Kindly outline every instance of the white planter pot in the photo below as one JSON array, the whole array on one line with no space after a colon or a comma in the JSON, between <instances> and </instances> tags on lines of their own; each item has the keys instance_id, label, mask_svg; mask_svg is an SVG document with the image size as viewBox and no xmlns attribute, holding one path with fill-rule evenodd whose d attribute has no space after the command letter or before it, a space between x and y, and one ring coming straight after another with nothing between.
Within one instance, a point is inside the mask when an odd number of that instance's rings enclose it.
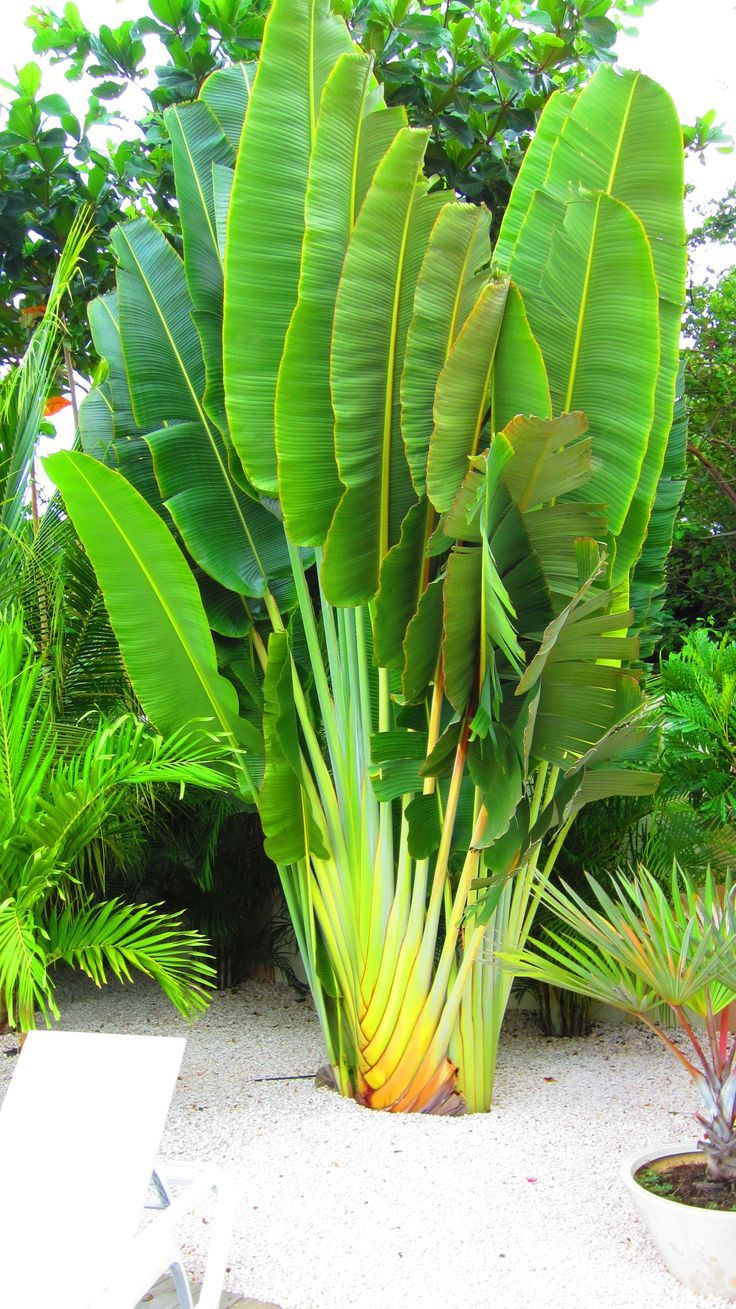
<instances>
[{"instance_id":1,"label":"white planter pot","mask_svg":"<svg viewBox=\"0 0 736 1309\"><path fill-rule=\"evenodd\" d=\"M654 1243L669 1271L694 1292L736 1302L736 1212L715 1211L682 1204L649 1192L634 1180L634 1175L641 1168L664 1158L678 1157L684 1162L689 1158L703 1158L695 1146L676 1143L639 1156L623 1165L623 1180Z\"/></svg>"}]
</instances>

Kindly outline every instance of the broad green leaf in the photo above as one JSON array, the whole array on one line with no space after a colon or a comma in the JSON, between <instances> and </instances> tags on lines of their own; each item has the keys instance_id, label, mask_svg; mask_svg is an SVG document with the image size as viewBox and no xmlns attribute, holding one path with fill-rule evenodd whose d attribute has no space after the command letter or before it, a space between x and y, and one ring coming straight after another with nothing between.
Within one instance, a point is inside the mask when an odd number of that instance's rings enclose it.
<instances>
[{"instance_id":1,"label":"broad green leaf","mask_svg":"<svg viewBox=\"0 0 736 1309\"><path fill-rule=\"evenodd\" d=\"M224 264L226 241L226 231L234 177L234 169L214 163L212 171L213 202L217 242L221 260Z\"/></svg>"},{"instance_id":2,"label":"broad green leaf","mask_svg":"<svg viewBox=\"0 0 736 1309\"><path fill-rule=\"evenodd\" d=\"M584 665L577 661L553 663L542 676L539 707L535 724L533 754L563 769L586 753L599 738L619 720L619 683L624 679L634 682L632 673L618 668L592 663Z\"/></svg>"},{"instance_id":3,"label":"broad green leaf","mask_svg":"<svg viewBox=\"0 0 736 1309\"><path fill-rule=\"evenodd\" d=\"M552 151L559 137L560 132L575 102L575 97L570 93L557 91L549 99L540 117L531 142L526 151L505 212L494 252L494 259L500 268L508 273L514 247L535 192L543 187Z\"/></svg>"},{"instance_id":4,"label":"broad green leaf","mask_svg":"<svg viewBox=\"0 0 736 1309\"><path fill-rule=\"evenodd\" d=\"M79 417L79 431L82 448L88 453L104 462L114 443L114 412L111 387L109 381L105 380L92 387L80 406Z\"/></svg>"},{"instance_id":5,"label":"broad green leaf","mask_svg":"<svg viewBox=\"0 0 736 1309\"><path fill-rule=\"evenodd\" d=\"M105 381L93 389L80 407L80 436L83 450L123 473L126 478L158 513L164 513L149 449L141 435L146 429L140 428L134 419L119 331L117 293L111 293L90 303L88 314L95 346L107 365L108 375Z\"/></svg>"},{"instance_id":6,"label":"broad green leaf","mask_svg":"<svg viewBox=\"0 0 736 1309\"><path fill-rule=\"evenodd\" d=\"M94 567L131 681L148 717L163 734L171 734L195 720L207 720L212 730L223 732L235 742L242 738L235 689L218 671L215 650L200 596L188 565L167 528L150 507L121 476L83 453L58 452L44 461L51 477L59 488L70 516Z\"/></svg>"},{"instance_id":7,"label":"broad green leaf","mask_svg":"<svg viewBox=\"0 0 736 1309\"><path fill-rule=\"evenodd\" d=\"M634 624L636 629L647 634L650 643L662 607L666 578L666 560L672 545L674 527L685 486L687 431L687 417L684 392L684 376L681 368L673 421L641 556L636 563L631 584L631 602L635 612Z\"/></svg>"},{"instance_id":8,"label":"broad green leaf","mask_svg":"<svg viewBox=\"0 0 736 1309\"><path fill-rule=\"evenodd\" d=\"M193 322L182 262L162 235L147 219L140 219L116 229L115 240L121 255L119 275L122 343L135 406L148 423L166 424L149 444L162 474L162 495L172 497L175 520L194 559L222 585L250 595L263 594L274 550L280 557L280 545L269 514L250 509L247 497L230 475L228 453L222 436L203 409L204 370L201 347ZM259 525L266 535L262 542L255 535Z\"/></svg>"},{"instance_id":9,"label":"broad green leaf","mask_svg":"<svg viewBox=\"0 0 736 1309\"><path fill-rule=\"evenodd\" d=\"M433 514L430 504L425 498L412 506L403 522L400 541L391 548L383 563L374 610L374 657L377 665L387 667L403 667L403 643L407 627L415 613L420 597L428 582L429 561L424 557L429 521Z\"/></svg>"},{"instance_id":10,"label":"broad green leaf","mask_svg":"<svg viewBox=\"0 0 736 1309\"><path fill-rule=\"evenodd\" d=\"M492 378L490 427L492 432L501 431L516 415L534 415L541 418L551 417L552 413L548 379L541 351L532 333L518 287L510 284L494 359Z\"/></svg>"},{"instance_id":11,"label":"broad green leaf","mask_svg":"<svg viewBox=\"0 0 736 1309\"><path fill-rule=\"evenodd\" d=\"M217 121L204 102L199 101L192 104L172 106L165 114L165 121L172 143L177 198L182 228L185 276L194 308L193 317L199 334L205 368L206 384L203 400L204 408L221 431L226 431L222 369L222 329L223 261L218 238L214 183L216 174L228 173L235 160L235 155Z\"/></svg>"},{"instance_id":12,"label":"broad green leaf","mask_svg":"<svg viewBox=\"0 0 736 1309\"><path fill-rule=\"evenodd\" d=\"M249 98L256 72L256 64L245 62L215 70L205 81L200 92L199 99L205 103L219 123L235 155L238 151Z\"/></svg>"},{"instance_id":13,"label":"broad green leaf","mask_svg":"<svg viewBox=\"0 0 736 1309\"><path fill-rule=\"evenodd\" d=\"M331 379L335 421L335 446L340 477L346 489L332 522L326 544L323 572L324 589L332 604L354 604L371 599L376 590L382 561L399 536L403 519L415 498L400 433L399 386L408 324L419 267L442 197L422 195L425 184L418 186L428 133L405 127L397 136L378 169L358 217L347 253L337 296L332 343Z\"/></svg>"},{"instance_id":14,"label":"broad green leaf","mask_svg":"<svg viewBox=\"0 0 736 1309\"><path fill-rule=\"evenodd\" d=\"M213 188L213 166L233 166L235 155L216 119L203 101L185 105L174 105L165 112L164 121L171 139L177 199L181 218L185 274L193 304L197 309L212 310L221 306L223 287L223 271L217 236Z\"/></svg>"},{"instance_id":15,"label":"broad green leaf","mask_svg":"<svg viewBox=\"0 0 736 1309\"><path fill-rule=\"evenodd\" d=\"M304 238L298 299L286 336L276 392L276 441L280 499L289 536L298 544L322 544L344 488L338 476L333 434L334 420L330 389L330 353L336 294L348 244L358 214L357 179L359 146L372 90L370 59L356 52L342 55L327 81L322 95L307 188ZM392 115L395 133L400 125Z\"/></svg>"},{"instance_id":16,"label":"broad green leaf","mask_svg":"<svg viewBox=\"0 0 736 1309\"><path fill-rule=\"evenodd\" d=\"M439 513L449 509L468 469L468 460L479 451L489 408L489 391L494 359L508 291L508 278L490 281L483 289L456 340L438 379L434 409L434 426L430 443L427 470L428 495Z\"/></svg>"},{"instance_id":17,"label":"broad green leaf","mask_svg":"<svg viewBox=\"0 0 736 1309\"><path fill-rule=\"evenodd\" d=\"M422 791L423 784L420 769L426 758L427 738L426 733L406 730L396 730L372 734L370 739L371 755L370 776L374 792L379 800L387 801Z\"/></svg>"},{"instance_id":18,"label":"broad green leaf","mask_svg":"<svg viewBox=\"0 0 736 1309\"><path fill-rule=\"evenodd\" d=\"M511 274L522 293L529 320L544 357L551 390L553 413L581 409L588 419L597 466L585 492L586 499L606 503L609 530L615 537L620 532L636 488L651 429L659 353L657 291L649 243L640 222L627 207L603 194L580 200L557 212L559 227L554 229L555 202L536 194L519 235L511 262ZM550 224L554 233L550 245Z\"/></svg>"},{"instance_id":19,"label":"broad green leaf","mask_svg":"<svg viewBox=\"0 0 736 1309\"><path fill-rule=\"evenodd\" d=\"M88 315L93 339L97 352L107 365L114 435L124 437L138 435L143 430L134 418L120 337L118 295L113 292L94 300L89 304Z\"/></svg>"},{"instance_id":20,"label":"broad green leaf","mask_svg":"<svg viewBox=\"0 0 736 1309\"><path fill-rule=\"evenodd\" d=\"M616 796L630 796L637 797L655 794L661 780L660 774L629 768L598 768L583 770L580 786L566 808L564 815L565 820L577 814L586 804Z\"/></svg>"},{"instance_id":21,"label":"broad green leaf","mask_svg":"<svg viewBox=\"0 0 736 1309\"><path fill-rule=\"evenodd\" d=\"M580 589L568 606L548 625L539 649L517 685L516 694L521 695L538 683L540 692L533 731L532 754L566 770L585 756L614 725L630 716L641 700L637 686L638 674L602 660L636 659L638 641L617 635L630 624L631 612L607 612L611 605L611 592L594 590L595 573Z\"/></svg>"},{"instance_id":22,"label":"broad green leaf","mask_svg":"<svg viewBox=\"0 0 736 1309\"><path fill-rule=\"evenodd\" d=\"M408 847L410 855L416 859L428 859L438 850L441 837L440 811L437 793L416 795L406 808L406 817L408 825Z\"/></svg>"},{"instance_id":23,"label":"broad green leaf","mask_svg":"<svg viewBox=\"0 0 736 1309\"><path fill-rule=\"evenodd\" d=\"M376 105L376 97L374 93L370 101L371 110L364 119L359 139L357 165L355 181L355 211L359 212L377 169L399 131L407 125L407 114L403 106L395 106L388 108Z\"/></svg>"},{"instance_id":24,"label":"broad green leaf","mask_svg":"<svg viewBox=\"0 0 736 1309\"><path fill-rule=\"evenodd\" d=\"M444 592L444 619L442 648L445 682L445 692L449 701L458 712L464 712L476 681L481 634L482 552L479 547L458 545L452 552L447 564Z\"/></svg>"},{"instance_id":25,"label":"broad green leaf","mask_svg":"<svg viewBox=\"0 0 736 1309\"><path fill-rule=\"evenodd\" d=\"M591 478L590 441L584 438L588 428L586 414L574 411L553 419L516 417L504 430L504 435L514 451L514 457L505 468L504 480L519 510L523 512L558 498L583 485Z\"/></svg>"},{"instance_id":26,"label":"broad green leaf","mask_svg":"<svg viewBox=\"0 0 736 1309\"><path fill-rule=\"evenodd\" d=\"M484 740L476 739L470 743L468 754L468 769L475 785L481 790L488 815L485 830L476 848L484 849L490 846L508 831L523 794L523 777L520 759L513 738L499 727L494 738L487 736Z\"/></svg>"},{"instance_id":27,"label":"broad green leaf","mask_svg":"<svg viewBox=\"0 0 736 1309\"><path fill-rule=\"evenodd\" d=\"M562 127L551 158L545 187L561 201L572 186L605 192L635 211L650 239L660 295L674 304L682 302L685 262L685 230L682 204L683 186L682 130L674 103L665 89L639 72L618 70L602 65L579 94Z\"/></svg>"},{"instance_id":28,"label":"broad green leaf","mask_svg":"<svg viewBox=\"0 0 736 1309\"><path fill-rule=\"evenodd\" d=\"M196 578L209 625L213 632L223 636L234 638L246 636L253 626L253 616L243 595L224 588L201 570L197 570Z\"/></svg>"},{"instance_id":29,"label":"broad green leaf","mask_svg":"<svg viewBox=\"0 0 736 1309\"><path fill-rule=\"evenodd\" d=\"M261 52L238 156L232 193L225 260L224 373L228 420L233 443L250 479L259 490L272 494L278 490L273 415L276 385L287 329L297 300L308 172L322 88L339 56L353 48L345 23L331 14L327 0L275 0L266 24Z\"/></svg>"},{"instance_id":30,"label":"broad green leaf","mask_svg":"<svg viewBox=\"0 0 736 1309\"><path fill-rule=\"evenodd\" d=\"M425 494L427 457L433 426L433 411L437 381L453 344L481 290L490 256L489 233L491 215L481 206L447 204L441 212L433 229L418 279L401 384L402 432L415 490L420 496Z\"/></svg>"},{"instance_id":31,"label":"broad green leaf","mask_svg":"<svg viewBox=\"0 0 736 1309\"><path fill-rule=\"evenodd\" d=\"M680 122L675 106L665 89L636 71L620 73L606 66L600 68L577 98L552 154L545 187L560 199L566 199L571 186L604 191L627 205L639 218L649 239L659 294L660 359L652 427L639 481L617 544L614 579L624 577L634 563L644 539L672 421L678 363L680 326L684 302L686 265L686 236L682 200L684 185Z\"/></svg>"},{"instance_id":32,"label":"broad green leaf","mask_svg":"<svg viewBox=\"0 0 736 1309\"><path fill-rule=\"evenodd\" d=\"M148 428L177 420L198 420L208 425L202 404L205 382L205 373L201 346L192 315L192 307L182 262L161 231L147 218L137 218L116 228L112 240L119 258L118 279L118 304L121 342L130 389L134 416L141 426Z\"/></svg>"},{"instance_id":33,"label":"broad green leaf","mask_svg":"<svg viewBox=\"0 0 736 1309\"><path fill-rule=\"evenodd\" d=\"M167 507L191 555L204 570L224 587L247 596L263 596L269 579L289 571L288 553L282 522L260 503L244 493L229 479L225 470L226 451L217 435L196 423L170 424L146 438L153 456L156 478Z\"/></svg>"},{"instance_id":34,"label":"broad green leaf","mask_svg":"<svg viewBox=\"0 0 736 1309\"><path fill-rule=\"evenodd\" d=\"M440 576L430 583L420 598L416 612L408 625L404 640L404 668L402 678L402 688L405 699L410 703L420 700L435 675L441 647L443 608L444 577Z\"/></svg>"}]
</instances>

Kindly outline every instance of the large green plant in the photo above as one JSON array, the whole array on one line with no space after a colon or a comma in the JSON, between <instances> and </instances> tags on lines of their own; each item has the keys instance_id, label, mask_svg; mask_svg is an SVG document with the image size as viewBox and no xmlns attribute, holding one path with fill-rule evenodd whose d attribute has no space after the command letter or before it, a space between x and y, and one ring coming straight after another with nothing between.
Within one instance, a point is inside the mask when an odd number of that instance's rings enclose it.
<instances>
[{"instance_id":1,"label":"large green plant","mask_svg":"<svg viewBox=\"0 0 736 1309\"><path fill-rule=\"evenodd\" d=\"M91 320L108 375L82 407L83 454L57 454L47 462L96 570L133 684L149 717L163 733L206 717L236 745L241 791L257 801L271 858L277 863L339 1088L369 1106L399 1110L487 1109L510 978L493 964L494 948L524 943L538 897L576 812L592 797L650 791L657 779L626 768L640 703L627 593L632 570L643 551L672 420L684 273L681 133L669 97L643 76L601 70L579 97L553 96L525 160L491 261L488 212L429 190L422 168L428 133L407 127L401 109L385 109L368 60L322 0L278 0L268 20L255 85L237 68L213 74L195 104L169 110L183 238L183 261L152 222L138 219L117 229L118 291L93 305Z\"/></svg>"}]
</instances>

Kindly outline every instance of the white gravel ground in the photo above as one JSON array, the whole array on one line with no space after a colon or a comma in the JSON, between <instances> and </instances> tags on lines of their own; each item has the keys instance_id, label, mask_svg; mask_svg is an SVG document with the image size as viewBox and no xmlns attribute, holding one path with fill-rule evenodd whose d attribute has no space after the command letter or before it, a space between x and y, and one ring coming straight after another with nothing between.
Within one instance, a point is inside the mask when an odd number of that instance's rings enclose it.
<instances>
[{"instance_id":1,"label":"white gravel ground","mask_svg":"<svg viewBox=\"0 0 736 1309\"><path fill-rule=\"evenodd\" d=\"M73 978L60 988L63 1028L188 1035L188 1046L162 1149L165 1156L218 1161L229 1169L237 1185L238 1209L227 1288L292 1309L637 1309L714 1309L725 1302L690 1294L662 1268L618 1180L621 1157L678 1138L691 1141L694 1095L685 1078L653 1036L632 1027L601 1024L587 1040L544 1040L531 1016L514 1013L506 1023L493 1113L456 1119L389 1115L365 1110L305 1080L257 1082L255 1078L312 1073L324 1059L319 1027L310 1002L299 1002L286 987L259 982L217 997L206 1017L189 1029L149 985L99 991ZM0 1037L0 1094L13 1072L12 1036ZM199 1248L207 1230L200 1220L188 1236L192 1267L201 1270Z\"/></svg>"}]
</instances>

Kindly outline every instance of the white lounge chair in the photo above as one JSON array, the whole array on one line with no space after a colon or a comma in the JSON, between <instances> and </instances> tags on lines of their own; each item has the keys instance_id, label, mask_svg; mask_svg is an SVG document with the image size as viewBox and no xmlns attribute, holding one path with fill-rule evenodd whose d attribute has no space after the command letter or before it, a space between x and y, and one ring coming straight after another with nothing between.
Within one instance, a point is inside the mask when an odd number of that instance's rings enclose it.
<instances>
[{"instance_id":1,"label":"white lounge chair","mask_svg":"<svg viewBox=\"0 0 736 1309\"><path fill-rule=\"evenodd\" d=\"M164 1271L171 1271L182 1309L192 1309L193 1302L176 1237L177 1225L211 1190L217 1194L216 1218L209 1224L209 1257L197 1309L218 1309L232 1228L232 1200L225 1176L217 1167L157 1163L156 1156L184 1051L185 1039L60 1032L31 1032L27 1038L0 1111L0 1304L3 1309L133 1309ZM139 1224L153 1175L160 1212L142 1229Z\"/></svg>"}]
</instances>

